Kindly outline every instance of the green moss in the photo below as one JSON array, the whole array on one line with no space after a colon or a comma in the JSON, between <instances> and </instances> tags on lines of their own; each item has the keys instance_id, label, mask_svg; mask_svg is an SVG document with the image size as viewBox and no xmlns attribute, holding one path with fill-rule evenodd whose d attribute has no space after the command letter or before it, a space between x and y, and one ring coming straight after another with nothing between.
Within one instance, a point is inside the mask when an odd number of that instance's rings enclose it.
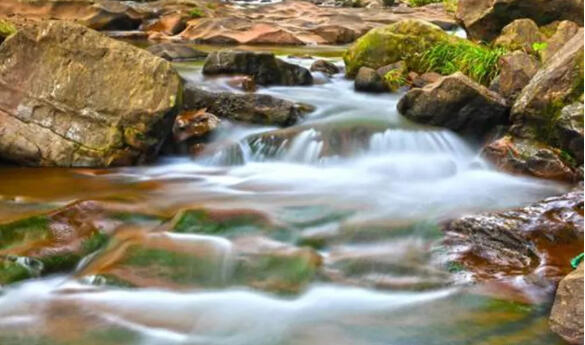
<instances>
[{"instance_id":1,"label":"green moss","mask_svg":"<svg viewBox=\"0 0 585 345\"><path fill-rule=\"evenodd\" d=\"M265 228L264 221L261 216L254 214L237 214L230 216L226 216L219 219L214 219L210 216L208 211L202 210L189 210L184 212L174 227L174 232L185 233L220 234L224 235L229 234L237 234L261 231Z\"/></svg>"},{"instance_id":2,"label":"green moss","mask_svg":"<svg viewBox=\"0 0 585 345\"><path fill-rule=\"evenodd\" d=\"M0 248L4 249L30 241L36 241L48 239L50 238L51 234L49 230L49 219L45 216L34 216L22 220L0 225Z\"/></svg>"},{"instance_id":3,"label":"green moss","mask_svg":"<svg viewBox=\"0 0 585 345\"><path fill-rule=\"evenodd\" d=\"M311 262L311 258L303 255L293 256L267 255L254 257L253 259L241 261L239 266L236 269L235 277L236 281L245 284L260 286L267 286L279 292L292 292L297 290L302 285L310 281L316 273L316 266Z\"/></svg>"},{"instance_id":4,"label":"green moss","mask_svg":"<svg viewBox=\"0 0 585 345\"><path fill-rule=\"evenodd\" d=\"M129 248L124 259L118 264L139 267L147 267L149 276L179 284L189 285L194 284L204 286L217 286L220 282L223 260L219 260L214 256L209 258L205 256L197 256L165 249L151 248L147 248L136 246Z\"/></svg>"},{"instance_id":5,"label":"green moss","mask_svg":"<svg viewBox=\"0 0 585 345\"><path fill-rule=\"evenodd\" d=\"M0 20L0 38L5 38L15 33L16 33L17 29L16 28L13 24L9 22L4 20Z\"/></svg>"},{"instance_id":6,"label":"green moss","mask_svg":"<svg viewBox=\"0 0 585 345\"><path fill-rule=\"evenodd\" d=\"M423 54L427 50L439 42L460 40L459 38L449 35L436 25L420 20L405 20L386 26L371 30L365 35L358 39L346 52L343 57L346 67L346 72L348 76L353 77L356 75L360 67L364 66L376 69L383 66L403 60L411 67L412 62L417 61Z\"/></svg>"},{"instance_id":7,"label":"green moss","mask_svg":"<svg viewBox=\"0 0 585 345\"><path fill-rule=\"evenodd\" d=\"M424 6L433 3L440 3L444 1L442 0L407 0L408 5L415 7Z\"/></svg>"},{"instance_id":8,"label":"green moss","mask_svg":"<svg viewBox=\"0 0 585 345\"><path fill-rule=\"evenodd\" d=\"M190 17L195 18L201 18L206 16L204 12L201 9L197 8L192 8L189 12Z\"/></svg>"},{"instance_id":9,"label":"green moss","mask_svg":"<svg viewBox=\"0 0 585 345\"><path fill-rule=\"evenodd\" d=\"M32 277L31 270L21 263L14 258L0 258L0 285L3 285L30 278Z\"/></svg>"}]
</instances>

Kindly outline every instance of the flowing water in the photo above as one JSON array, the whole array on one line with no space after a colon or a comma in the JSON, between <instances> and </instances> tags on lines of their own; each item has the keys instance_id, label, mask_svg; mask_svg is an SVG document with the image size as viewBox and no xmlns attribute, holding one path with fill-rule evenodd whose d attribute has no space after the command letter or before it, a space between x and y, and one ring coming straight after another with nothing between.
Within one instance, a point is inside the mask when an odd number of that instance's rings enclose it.
<instances>
[{"instance_id":1,"label":"flowing water","mask_svg":"<svg viewBox=\"0 0 585 345\"><path fill-rule=\"evenodd\" d=\"M524 304L506 296L508 290L487 289L469 284L465 272L455 272L444 259L439 222L470 212L510 208L563 192L566 186L497 172L478 156L478 147L448 130L418 126L402 118L395 110L399 95L354 93L352 83L339 74L330 78L316 74L317 86L260 88L259 92L309 104L316 108L297 125L287 129L224 123L203 155L194 160L187 157L164 157L153 166L100 170L78 169L33 169L9 167L0 168L0 220L4 222L56 209L77 200L89 200L126 209L126 217L117 220L111 245L85 257L72 273L30 280L0 290L0 344L203 344L207 345L346 344L562 344L548 329L546 317L550 304L546 299ZM224 77L204 79L197 64L176 65L184 78L212 90L233 90ZM311 59L292 59L295 63L310 65ZM263 261L267 252L281 261Z\"/></svg>"}]
</instances>

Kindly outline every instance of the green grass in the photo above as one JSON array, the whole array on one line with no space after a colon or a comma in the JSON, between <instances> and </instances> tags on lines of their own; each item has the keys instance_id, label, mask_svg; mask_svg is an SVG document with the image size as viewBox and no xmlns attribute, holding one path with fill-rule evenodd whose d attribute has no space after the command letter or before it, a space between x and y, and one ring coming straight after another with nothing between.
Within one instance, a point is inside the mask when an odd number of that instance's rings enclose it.
<instances>
[{"instance_id":1,"label":"green grass","mask_svg":"<svg viewBox=\"0 0 585 345\"><path fill-rule=\"evenodd\" d=\"M433 3L439 3L443 1L444 0L407 0L408 5L409 5L412 7L418 7L427 5Z\"/></svg>"},{"instance_id":2,"label":"green grass","mask_svg":"<svg viewBox=\"0 0 585 345\"><path fill-rule=\"evenodd\" d=\"M498 61L507 51L503 48L498 47L494 48L465 41L459 41L455 42L440 42L424 53L417 63L416 69L422 72L428 72L432 71L444 75L448 75L460 71L472 79L482 84L487 85L498 75L499 71Z\"/></svg>"},{"instance_id":3,"label":"green grass","mask_svg":"<svg viewBox=\"0 0 585 345\"><path fill-rule=\"evenodd\" d=\"M396 69L390 71L385 74L384 79L390 91L393 92L397 91L398 89L406 84L406 80L403 69Z\"/></svg>"}]
</instances>

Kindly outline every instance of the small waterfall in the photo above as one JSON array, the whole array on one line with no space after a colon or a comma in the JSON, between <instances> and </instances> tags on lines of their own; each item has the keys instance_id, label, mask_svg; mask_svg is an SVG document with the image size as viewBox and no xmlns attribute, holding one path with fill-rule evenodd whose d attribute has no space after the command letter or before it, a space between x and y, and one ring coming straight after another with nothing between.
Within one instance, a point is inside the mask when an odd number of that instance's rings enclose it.
<instances>
[{"instance_id":1,"label":"small waterfall","mask_svg":"<svg viewBox=\"0 0 585 345\"><path fill-rule=\"evenodd\" d=\"M320 133L311 128L302 132L293 139L286 153L284 153L283 158L285 161L289 161L307 163L312 163L318 160L322 152L323 146L323 142L320 138Z\"/></svg>"},{"instance_id":2,"label":"small waterfall","mask_svg":"<svg viewBox=\"0 0 585 345\"><path fill-rule=\"evenodd\" d=\"M372 135L369 145L370 152L376 154L399 153L418 153L425 154L432 153L453 155L458 158L467 158L475 156L473 152L462 139L450 131L424 130L386 129L386 131Z\"/></svg>"}]
</instances>

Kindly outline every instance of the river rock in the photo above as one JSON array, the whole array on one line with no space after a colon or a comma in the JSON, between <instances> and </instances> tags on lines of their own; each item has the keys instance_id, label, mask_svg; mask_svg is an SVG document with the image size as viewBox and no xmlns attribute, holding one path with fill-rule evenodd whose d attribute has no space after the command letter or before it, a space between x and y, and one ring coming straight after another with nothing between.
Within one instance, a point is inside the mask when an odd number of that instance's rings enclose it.
<instances>
[{"instance_id":1,"label":"river rock","mask_svg":"<svg viewBox=\"0 0 585 345\"><path fill-rule=\"evenodd\" d=\"M562 337L568 342L572 344L583 344L584 340L584 326L583 322L584 318L584 265L583 262L572 272L562 279L558 287L550 318L550 326L553 331Z\"/></svg>"},{"instance_id":2,"label":"river rock","mask_svg":"<svg viewBox=\"0 0 585 345\"><path fill-rule=\"evenodd\" d=\"M421 74L416 73L412 71L408 73L407 77L412 87L421 88L429 84L434 83L438 81L443 77L439 73L433 72L429 72Z\"/></svg>"},{"instance_id":3,"label":"river rock","mask_svg":"<svg viewBox=\"0 0 585 345\"><path fill-rule=\"evenodd\" d=\"M186 29L177 36L168 39L180 39L191 42L195 41L208 44L227 44L242 45L249 44L293 45L346 44L352 42L373 28L407 19L424 19L446 29L454 29L456 26L454 18L441 7L433 8L428 7L408 8L398 11L382 11L372 8L340 8L317 6L307 1L288 0L255 6L244 7L237 4L222 3L210 16L188 20Z\"/></svg>"},{"instance_id":4,"label":"river rock","mask_svg":"<svg viewBox=\"0 0 585 345\"><path fill-rule=\"evenodd\" d=\"M175 120L173 127L173 137L176 142L182 142L191 139L199 139L207 135L216 129L220 123L220 119L210 113L206 112L206 109L199 109L201 110L185 111L179 114Z\"/></svg>"},{"instance_id":5,"label":"river rock","mask_svg":"<svg viewBox=\"0 0 585 345\"><path fill-rule=\"evenodd\" d=\"M206 53L198 50L189 45L185 44L171 43L161 43L150 46L146 49L153 54L162 58L169 61L184 61L193 60L204 59L209 55Z\"/></svg>"},{"instance_id":6,"label":"river rock","mask_svg":"<svg viewBox=\"0 0 585 345\"><path fill-rule=\"evenodd\" d=\"M555 30L551 37L546 40L546 48L540 52L540 56L543 62L549 61L551 57L565 45L573 36L577 34L579 30L579 26L575 23L571 21L565 20L566 21L556 22L550 25L555 27ZM545 31L546 28L541 28L541 31Z\"/></svg>"},{"instance_id":7,"label":"river rock","mask_svg":"<svg viewBox=\"0 0 585 345\"><path fill-rule=\"evenodd\" d=\"M311 65L310 70L310 71L315 72L321 72L327 75L332 75L336 74L340 72L340 68L333 63L329 61L321 59L316 61Z\"/></svg>"},{"instance_id":8,"label":"river rock","mask_svg":"<svg viewBox=\"0 0 585 345\"><path fill-rule=\"evenodd\" d=\"M361 67L359 70L354 82L354 86L355 90L359 91L370 92L384 92L389 90L385 83L382 77L378 74L376 70L368 67Z\"/></svg>"},{"instance_id":9,"label":"river rock","mask_svg":"<svg viewBox=\"0 0 585 345\"><path fill-rule=\"evenodd\" d=\"M462 73L457 72L423 88L417 88L409 90L400 100L397 107L402 115L416 122L445 127L461 133L477 136L482 136L498 125L507 122L508 109L505 99L496 93L473 81Z\"/></svg>"},{"instance_id":10,"label":"river rock","mask_svg":"<svg viewBox=\"0 0 585 345\"><path fill-rule=\"evenodd\" d=\"M444 244L455 261L461 264L479 280L489 280L533 274L538 274L551 281L558 281L570 271L569 260L583 251L583 187L562 195L548 198L521 208L465 216L445 224L443 228L445 232Z\"/></svg>"},{"instance_id":11,"label":"river rock","mask_svg":"<svg viewBox=\"0 0 585 345\"><path fill-rule=\"evenodd\" d=\"M16 15L27 18L38 20L46 20L53 19L73 21L96 30L134 30L138 29L143 20L145 15L131 6L123 2L104 0L30 0L26 1L0 1L0 17Z\"/></svg>"},{"instance_id":12,"label":"river rock","mask_svg":"<svg viewBox=\"0 0 585 345\"><path fill-rule=\"evenodd\" d=\"M533 20L529 19L519 19L512 22L504 27L500 36L494 42L495 45L502 46L510 50L521 50L525 52L533 53L533 43L541 43L545 41L545 36L540 32L539 28Z\"/></svg>"},{"instance_id":13,"label":"river rock","mask_svg":"<svg viewBox=\"0 0 585 345\"><path fill-rule=\"evenodd\" d=\"M37 277L52 273L72 270L82 258L101 248L106 244L111 233L122 224L119 215L126 214L132 214L132 207L113 203L90 201L79 201L46 213L12 221L0 225L0 285L12 283L24 279ZM143 219L148 217L145 213Z\"/></svg>"},{"instance_id":14,"label":"river rock","mask_svg":"<svg viewBox=\"0 0 585 345\"><path fill-rule=\"evenodd\" d=\"M297 293L312 280L321 264L321 257L312 249L295 247L260 236L239 237L233 240L212 236L205 236L195 233L179 233L163 231L147 233L129 230L115 233L116 241L86 266L79 276L95 284L131 287L161 287L169 289L213 288L235 286L246 286L268 291L284 293Z\"/></svg>"},{"instance_id":15,"label":"river rock","mask_svg":"<svg viewBox=\"0 0 585 345\"><path fill-rule=\"evenodd\" d=\"M511 173L532 175L536 177L571 182L575 182L579 177L575 164L570 157L568 157L560 150L538 141L530 139L522 139L507 135L489 144L483 149L482 154L497 167L501 170Z\"/></svg>"},{"instance_id":16,"label":"river rock","mask_svg":"<svg viewBox=\"0 0 585 345\"><path fill-rule=\"evenodd\" d=\"M469 38L476 40L490 41L496 38L504 27L516 19L527 18L531 19L539 25L544 25L552 22L556 20L571 20L583 26L583 0L535 0L531 1L519 0L459 0L456 16L464 27L468 34Z\"/></svg>"},{"instance_id":17,"label":"river rock","mask_svg":"<svg viewBox=\"0 0 585 345\"><path fill-rule=\"evenodd\" d=\"M437 42L447 40L456 40L457 38L449 35L436 25L420 20L404 20L397 23L371 30L365 35L357 40L346 52L343 57L346 67L346 74L351 77L355 77L361 67L366 67L377 69L383 66L401 61L406 61L408 65L408 58L421 54Z\"/></svg>"},{"instance_id":18,"label":"river rock","mask_svg":"<svg viewBox=\"0 0 585 345\"><path fill-rule=\"evenodd\" d=\"M502 57L501 57L498 63L500 67L500 74L497 83L497 92L506 98L507 100L512 102L529 82L539 69L540 65L536 58L522 51L515 51Z\"/></svg>"},{"instance_id":19,"label":"river rock","mask_svg":"<svg viewBox=\"0 0 585 345\"><path fill-rule=\"evenodd\" d=\"M293 124L303 115L303 107L290 101L279 99L269 95L257 94L236 94L224 92L216 93L203 90L191 84L187 84L184 89L183 100L185 109L202 109L206 107L207 111L221 118L226 118L232 120L260 124L285 126Z\"/></svg>"},{"instance_id":20,"label":"river rock","mask_svg":"<svg viewBox=\"0 0 585 345\"><path fill-rule=\"evenodd\" d=\"M144 27L144 31L152 31L161 33L170 36L178 34L186 28L186 20L188 19L179 13L172 13L170 14L161 16L161 17L148 24Z\"/></svg>"},{"instance_id":21,"label":"river rock","mask_svg":"<svg viewBox=\"0 0 585 345\"><path fill-rule=\"evenodd\" d=\"M560 140L555 132L551 131L563 107L576 101L583 96L583 28L559 50L533 77L517 98L512 108L511 117L513 124L512 131L518 136L545 140L554 145L558 145Z\"/></svg>"},{"instance_id":22,"label":"river rock","mask_svg":"<svg viewBox=\"0 0 585 345\"><path fill-rule=\"evenodd\" d=\"M100 167L141 163L153 157L170 131L180 99L181 79L169 63L143 50L105 36L83 26L65 21L47 21L43 22L29 22L20 26L17 32L6 39L0 46L0 121L3 125L0 129L0 157L22 164L50 166L87 166Z\"/></svg>"},{"instance_id":23,"label":"river rock","mask_svg":"<svg viewBox=\"0 0 585 345\"><path fill-rule=\"evenodd\" d=\"M568 151L576 161L577 164L582 165L584 155L583 151L584 143L584 106L582 102L577 102L566 106L562 109L559 116L556 120L554 124L553 132L556 136L558 145Z\"/></svg>"},{"instance_id":24,"label":"river rock","mask_svg":"<svg viewBox=\"0 0 585 345\"><path fill-rule=\"evenodd\" d=\"M277 58L271 53L259 53L244 51L218 51L210 54L207 58L203 67L203 73L207 75L224 74L244 74L253 76L256 83L262 85L311 85L313 81L310 71L303 67L289 63Z\"/></svg>"}]
</instances>

